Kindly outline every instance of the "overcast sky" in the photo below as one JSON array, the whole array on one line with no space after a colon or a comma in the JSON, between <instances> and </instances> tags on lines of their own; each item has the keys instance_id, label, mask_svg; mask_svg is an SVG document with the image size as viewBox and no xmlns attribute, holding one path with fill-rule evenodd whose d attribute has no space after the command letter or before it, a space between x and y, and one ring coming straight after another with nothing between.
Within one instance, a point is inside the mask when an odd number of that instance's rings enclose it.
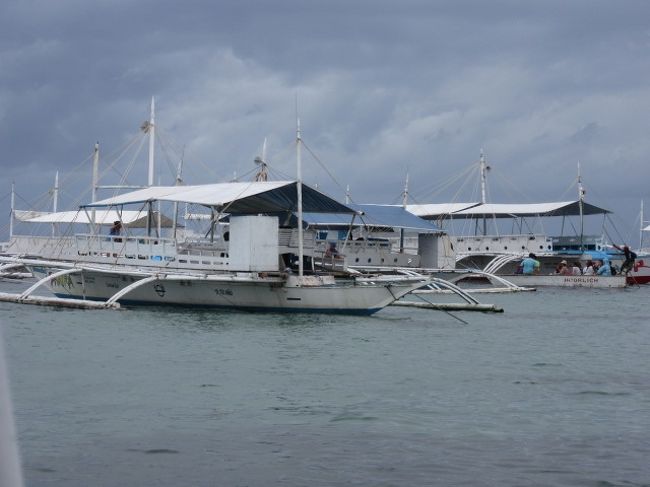
<instances>
[{"instance_id":1,"label":"overcast sky","mask_svg":"<svg viewBox=\"0 0 650 487\"><path fill-rule=\"evenodd\" d=\"M412 203L476 200L477 173L469 173L470 183L453 180L477 160L482 148L490 164L489 199L494 202L536 202L574 199L578 161L590 203L612 209L622 237L636 244L640 201L645 198L650 218L650 2L645 0L439 1L336 0L320 1L249 1L3 0L0 4L0 138L2 175L0 202L7 209L11 180L16 182L20 208L43 201L58 169L62 173L61 206L75 204L80 191L90 184L91 166L88 157L96 140L101 144L102 164L134 138L148 114L151 95L156 97L156 124L166 149L157 148L157 180L169 185L183 147L186 183L219 182L249 172L266 136L271 167L293 176L296 98L305 142L328 171L305 152L304 180L341 199L348 184L355 202L397 203L408 171ZM146 183L146 144L128 180L133 184ZM125 155L123 169L131 162Z\"/></svg>"}]
</instances>

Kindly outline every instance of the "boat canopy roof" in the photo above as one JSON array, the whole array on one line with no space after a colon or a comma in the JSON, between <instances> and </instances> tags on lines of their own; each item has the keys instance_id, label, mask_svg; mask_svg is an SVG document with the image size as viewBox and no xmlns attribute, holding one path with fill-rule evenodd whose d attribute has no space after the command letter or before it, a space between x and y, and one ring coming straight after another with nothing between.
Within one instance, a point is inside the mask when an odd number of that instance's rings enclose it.
<instances>
[{"instance_id":1,"label":"boat canopy roof","mask_svg":"<svg viewBox=\"0 0 650 487\"><path fill-rule=\"evenodd\" d=\"M407 205L408 210L424 218L431 219L450 216L454 218L509 218L547 216L580 216L580 201L569 201L567 202L532 203L512 203L500 204L496 203L478 204L463 203L449 204L419 205ZM584 201L582 215L606 214L610 211L585 202ZM454 209L455 205L464 206Z\"/></svg>"},{"instance_id":2,"label":"boat canopy roof","mask_svg":"<svg viewBox=\"0 0 650 487\"><path fill-rule=\"evenodd\" d=\"M48 223L57 224L71 223L89 224L94 212L94 220L96 225L113 225L115 221L120 221L125 225L131 228L144 228L147 224L147 213L142 211L123 211L119 212L116 210L89 210L88 213L84 211L44 212L24 211L16 210L16 218L20 221L31 223ZM161 226L170 228L173 224L172 220L164 215L162 215ZM155 212L154 221L157 222L157 212Z\"/></svg>"},{"instance_id":3,"label":"boat canopy roof","mask_svg":"<svg viewBox=\"0 0 650 487\"><path fill-rule=\"evenodd\" d=\"M507 218L539 216L577 216L581 214L580 207L580 201L571 201L567 202L534 203L526 204L483 204L457 212L453 216L476 217L488 217ZM585 202L583 202L582 215L606 214L611 212L610 211Z\"/></svg>"},{"instance_id":4,"label":"boat canopy roof","mask_svg":"<svg viewBox=\"0 0 650 487\"><path fill-rule=\"evenodd\" d=\"M406 206L407 211L419 217L427 219L437 219L481 204L478 202L471 202L469 203L451 203L429 204L411 204Z\"/></svg>"},{"instance_id":5,"label":"boat canopy roof","mask_svg":"<svg viewBox=\"0 0 650 487\"><path fill-rule=\"evenodd\" d=\"M351 204L350 207L362 213L355 221L355 225L364 224L371 227L396 228L414 230L424 233L440 233L443 231L434 224L414 215L406 210L401 206L391 205L363 204ZM344 214L336 213L332 214L312 213L303 213L303 219L311 228L327 228L331 229L340 228L348 228L351 222L351 218L349 214Z\"/></svg>"},{"instance_id":6,"label":"boat canopy roof","mask_svg":"<svg viewBox=\"0 0 650 487\"><path fill-rule=\"evenodd\" d=\"M297 211L297 181L274 181L272 182L237 182L187 186L156 186L130 192L83 206L89 208L119 206L157 201L180 202L201 205L232 214L243 214L267 212ZM353 214L355 210L312 188L302 184L303 212L342 213Z\"/></svg>"}]
</instances>

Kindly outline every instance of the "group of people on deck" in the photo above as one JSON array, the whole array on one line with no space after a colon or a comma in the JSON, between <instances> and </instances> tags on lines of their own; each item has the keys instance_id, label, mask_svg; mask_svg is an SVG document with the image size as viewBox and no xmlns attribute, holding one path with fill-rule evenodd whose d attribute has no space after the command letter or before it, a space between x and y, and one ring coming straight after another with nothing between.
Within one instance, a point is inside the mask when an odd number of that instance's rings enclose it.
<instances>
[{"instance_id":1,"label":"group of people on deck","mask_svg":"<svg viewBox=\"0 0 650 487\"><path fill-rule=\"evenodd\" d=\"M588 260L584 266L577 261L570 265L566 260L562 260L556 267L554 274L572 276L587 275L612 276L619 273L623 274L627 274L634 266L637 255L626 246L623 247L613 246L624 253L625 259L621 266L620 270L606 258L599 260ZM526 275L539 274L541 265L534 253L530 253L527 257L523 259L516 273L520 273Z\"/></svg>"},{"instance_id":2,"label":"group of people on deck","mask_svg":"<svg viewBox=\"0 0 650 487\"><path fill-rule=\"evenodd\" d=\"M571 265L568 264L566 260L562 260L557 266L554 274L579 276L580 275L592 275L611 276L617 273L616 267L606 259L596 261L588 260L583 268L579 262L575 262Z\"/></svg>"}]
</instances>

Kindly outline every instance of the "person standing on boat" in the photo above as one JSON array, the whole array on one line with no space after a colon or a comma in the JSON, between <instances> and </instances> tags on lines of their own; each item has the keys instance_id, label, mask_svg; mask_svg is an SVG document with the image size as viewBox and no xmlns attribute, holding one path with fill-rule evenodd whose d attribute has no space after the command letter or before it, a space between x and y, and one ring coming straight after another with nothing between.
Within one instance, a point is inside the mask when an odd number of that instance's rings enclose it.
<instances>
[{"instance_id":1,"label":"person standing on boat","mask_svg":"<svg viewBox=\"0 0 650 487\"><path fill-rule=\"evenodd\" d=\"M536 255L534 253L530 253L529 256L522 261L522 273L525 275L530 275L534 273L539 273L540 267L541 266L540 262L536 259Z\"/></svg>"},{"instance_id":2,"label":"person standing on boat","mask_svg":"<svg viewBox=\"0 0 650 487\"><path fill-rule=\"evenodd\" d=\"M110 230L109 234L112 236L116 236L121 234L121 232L122 226L120 221L114 221L114 223Z\"/></svg>"},{"instance_id":3,"label":"person standing on boat","mask_svg":"<svg viewBox=\"0 0 650 487\"><path fill-rule=\"evenodd\" d=\"M637 257L636 253L630 250L628 246L626 245L622 248L613 243L613 247L624 253L625 260L621 266L620 273L628 273L634 266L635 260Z\"/></svg>"}]
</instances>

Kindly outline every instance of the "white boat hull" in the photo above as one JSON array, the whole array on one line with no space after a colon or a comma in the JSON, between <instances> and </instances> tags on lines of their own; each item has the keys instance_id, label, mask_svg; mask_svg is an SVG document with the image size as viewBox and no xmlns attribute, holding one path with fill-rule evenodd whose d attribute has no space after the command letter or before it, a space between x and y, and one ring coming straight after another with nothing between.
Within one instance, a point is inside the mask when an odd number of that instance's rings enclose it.
<instances>
[{"instance_id":1,"label":"white boat hull","mask_svg":"<svg viewBox=\"0 0 650 487\"><path fill-rule=\"evenodd\" d=\"M586 275L575 276L555 275L532 275L513 274L509 275L500 275L514 284L526 287L543 287L547 286L564 287L609 288L622 288L626 286L626 278L624 275L610 276Z\"/></svg>"},{"instance_id":2,"label":"white boat hull","mask_svg":"<svg viewBox=\"0 0 650 487\"><path fill-rule=\"evenodd\" d=\"M135 283L150 276L100 270L85 269L77 273L59 276L47 284L57 297L106 301L129 285L134 288L117 300L124 305L168 305L240 309L254 311L289 311L370 315L411 291L427 283L421 279L406 279L399 277L389 281L384 278L323 282L317 277L310 276L300 281L297 276L281 277L263 277L252 275L163 275L140 286L131 286ZM37 279L45 277L57 269L36 266L30 266Z\"/></svg>"}]
</instances>

